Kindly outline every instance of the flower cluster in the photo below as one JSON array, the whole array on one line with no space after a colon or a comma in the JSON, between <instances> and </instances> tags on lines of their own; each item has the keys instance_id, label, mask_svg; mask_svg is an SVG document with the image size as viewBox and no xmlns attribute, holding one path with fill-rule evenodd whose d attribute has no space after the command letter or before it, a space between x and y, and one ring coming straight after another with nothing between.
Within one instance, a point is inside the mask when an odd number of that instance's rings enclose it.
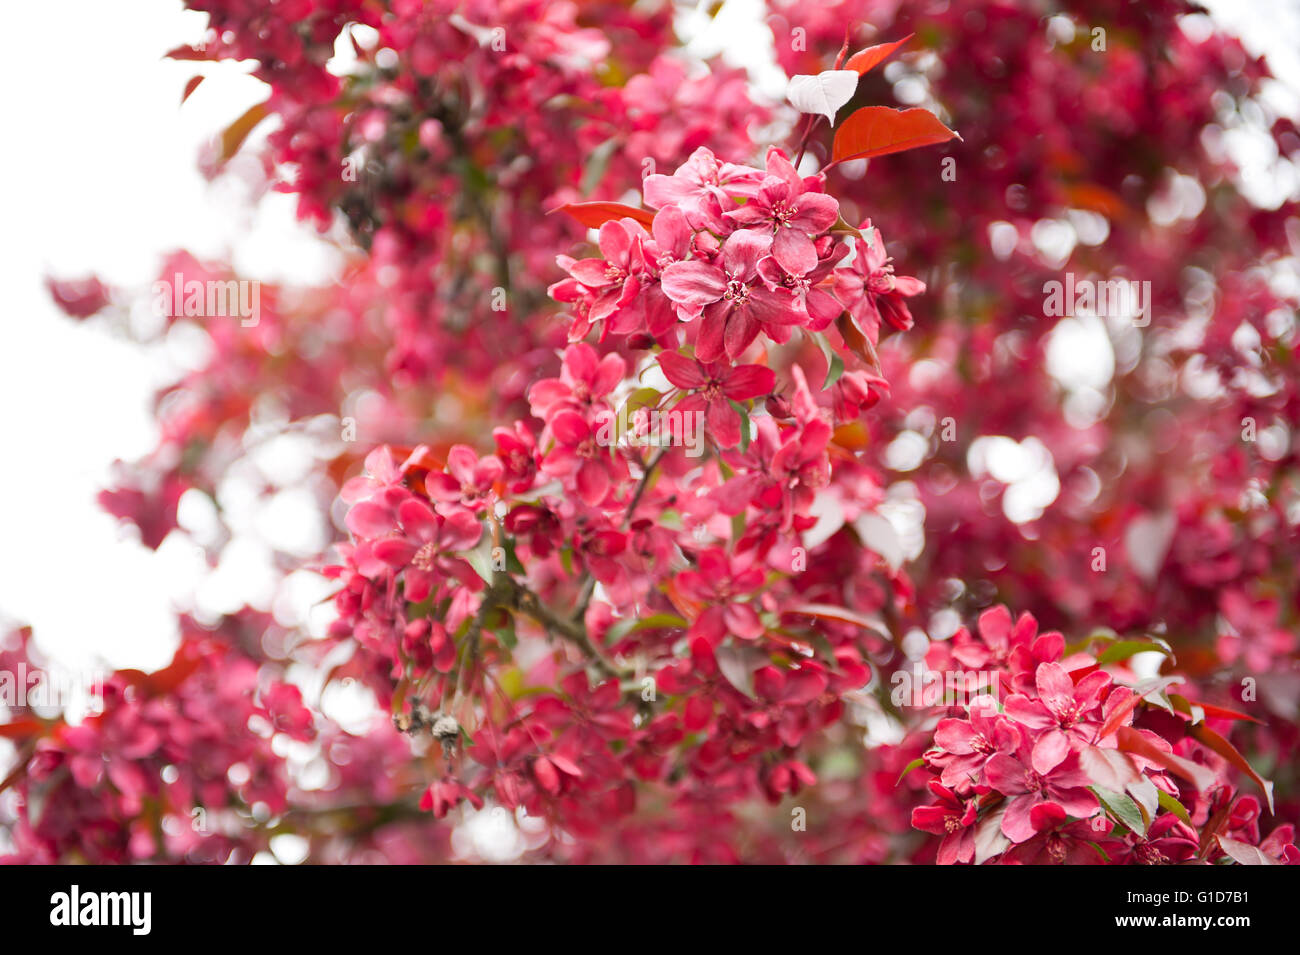
<instances>
[{"instance_id":1,"label":"flower cluster","mask_svg":"<svg viewBox=\"0 0 1300 955\"><path fill-rule=\"evenodd\" d=\"M699 363L734 365L761 335L778 344L788 343L796 328L820 333L846 311L875 344L882 314L899 331L912 326L905 299L925 291L924 283L909 277L894 277L878 230L867 224L851 246L832 230L840 220L839 203L824 191L825 175L801 176L780 148L768 149L765 170L720 160L703 146L671 175L649 175L644 184L644 202L656 211L650 232L632 217L609 221L599 228L600 258L559 258L570 278L552 287L551 295L573 309L570 339L577 341L599 326L601 342L610 334L629 337L636 344L658 343L670 352L685 340ZM853 252L852 266L837 268Z\"/></svg>"},{"instance_id":2,"label":"flower cluster","mask_svg":"<svg viewBox=\"0 0 1300 955\"><path fill-rule=\"evenodd\" d=\"M340 582L332 640L356 640L366 653L346 669L367 680L403 726L425 725L418 713L442 713L455 728L443 739L446 765L422 803L440 817L464 799L477 806L488 795L504 806L591 827L593 801L617 820L632 810L634 781L661 780L683 772L729 801L757 792L774 801L799 791L817 778L795 751L842 713L844 694L858 691L871 676L866 659L875 640L854 623L853 611L825 614L802 571L818 506L835 514L823 535L842 534L880 500L876 483L835 440L835 426L853 420L884 391L884 383L845 342L833 323L841 316L900 314L891 298L920 292L920 282L887 278L876 231L835 233L839 211L817 176L801 177L780 149L769 150L765 170L720 161L703 146L673 174L648 176L644 194L654 213L618 207L599 229L600 258L559 258L569 276L550 291L574 313L557 376L534 381L526 394L534 419L495 430L495 453L480 457L471 447L376 449L342 492L353 539L327 574ZM538 636L567 643L585 658L549 655L546 669L526 676L559 687L532 698L500 694L500 683ZM779 384L760 339L787 346L795 329L807 335L786 384ZM664 414L672 425L648 453L637 441L649 416ZM706 432L712 453L697 461L685 445L693 421ZM622 685L638 672L649 682L644 697ZM827 379L820 392L810 388L803 364ZM864 549L858 566L879 569L883 558ZM861 594L861 610L875 610L880 593ZM618 418L634 398L640 402L628 422ZM582 340L598 327L602 350ZM636 386L655 370L664 384ZM858 271L836 268L853 253ZM551 609L576 599L577 612Z\"/></svg>"},{"instance_id":3,"label":"flower cluster","mask_svg":"<svg viewBox=\"0 0 1300 955\"><path fill-rule=\"evenodd\" d=\"M170 666L151 674L119 670L104 681L96 713L73 725L57 720L51 725L30 716L10 722L7 737L30 746L30 759L15 789L23 811L10 831L14 854L7 860L49 864L75 858L90 864L111 864L167 858L194 862L247 861L267 844L265 835L249 831L242 821L250 815L276 816L288 810L292 784L282 752L286 741L308 742L316 736L315 718L295 685L260 676L258 665L217 640L196 634L182 644Z\"/></svg>"},{"instance_id":4,"label":"flower cluster","mask_svg":"<svg viewBox=\"0 0 1300 955\"><path fill-rule=\"evenodd\" d=\"M933 745L920 760L933 775L927 786L937 802L913 810L913 826L943 837L937 848L938 863L1067 864L1166 864L1252 858L1256 851L1278 863L1300 864L1292 824L1280 825L1261 843L1258 825L1259 805L1253 796L1237 796L1224 776L1225 764L1207 744L1223 740L1204 724L1209 716L1232 720L1240 715L1218 708L1192 707L1184 697L1164 691L1181 679L1165 678L1131 687L1119 682L1088 652L1067 653L1064 638L1059 632L1038 633L1037 621L1027 613L1014 622L1006 608L1000 605L981 614L977 636L962 628L948 643L934 644L925 663L938 670L955 666L996 672L1012 690L1003 700L981 694L933 727Z\"/></svg>"}]
</instances>

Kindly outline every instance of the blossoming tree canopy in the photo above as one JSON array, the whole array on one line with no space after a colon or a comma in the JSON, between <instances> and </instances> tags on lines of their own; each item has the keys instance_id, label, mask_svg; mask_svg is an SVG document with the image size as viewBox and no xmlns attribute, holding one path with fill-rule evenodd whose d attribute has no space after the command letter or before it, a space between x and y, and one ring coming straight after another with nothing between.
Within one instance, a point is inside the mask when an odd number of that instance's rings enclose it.
<instances>
[{"instance_id":1,"label":"blossoming tree canopy","mask_svg":"<svg viewBox=\"0 0 1300 955\"><path fill-rule=\"evenodd\" d=\"M203 501L223 528L223 489L243 475L279 492L248 453L255 436L297 437L313 450L305 479L329 531L316 562L284 549L278 565L327 579L332 619L320 627L254 606L226 616L183 615L175 662L154 674L122 670L105 679L99 711L83 719L18 705L0 731L12 749L0 799L16 862L248 861L292 834L316 861L439 861L502 851L464 836L478 813L507 812L509 858L584 862L1295 863L1296 595L1294 288L1282 281L1296 206L1250 207L1211 131L1253 113L1266 70L1225 35L1189 29L1184 4L1069 3L1045 36L1035 5L958 0L923 18L887 3L770 4L768 23L789 82L785 105L766 105L740 71L680 57L669 4L501 2L190 2L210 17L206 43L171 52L178 60L251 60L268 96L227 130L203 166L212 176L255 153L263 177L348 257L341 281L317 288L261 288L257 317L166 311L158 337L183 324L206 336L210 356L159 397L160 446L121 472L100 500L154 548L178 527L180 501ZM1111 323L1114 376L1072 387L1056 378L1065 317L1045 313L1039 289L1072 275L1150 282L1149 325ZM72 317L111 316L125 295L96 281L51 281L52 293ZM175 253L160 274L200 283L250 281L227 265ZM1058 490L1047 500L990 455L1009 446L1050 468ZM0 648L6 664L40 660L29 630L16 630ZM372 717L342 720L328 703L339 692L363 697ZM1187 181L1202 189L1200 213L1168 213ZM1105 16L1112 46L1091 51L1083 27ZM1268 131L1284 155L1300 143L1281 119ZM1240 418L1256 419L1272 444L1240 440ZM215 564L229 537L206 542Z\"/></svg>"}]
</instances>

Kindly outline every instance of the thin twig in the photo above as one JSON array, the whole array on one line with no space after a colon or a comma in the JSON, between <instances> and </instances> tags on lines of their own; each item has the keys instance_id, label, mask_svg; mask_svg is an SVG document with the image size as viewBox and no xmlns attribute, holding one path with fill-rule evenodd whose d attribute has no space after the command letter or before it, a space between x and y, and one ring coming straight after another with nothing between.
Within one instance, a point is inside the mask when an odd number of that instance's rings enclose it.
<instances>
[{"instance_id":1,"label":"thin twig","mask_svg":"<svg viewBox=\"0 0 1300 955\"><path fill-rule=\"evenodd\" d=\"M662 447L645 466L644 472L630 500L623 522L624 529L630 526L634 512L648 485L650 479L657 466L668 451L669 447Z\"/></svg>"}]
</instances>

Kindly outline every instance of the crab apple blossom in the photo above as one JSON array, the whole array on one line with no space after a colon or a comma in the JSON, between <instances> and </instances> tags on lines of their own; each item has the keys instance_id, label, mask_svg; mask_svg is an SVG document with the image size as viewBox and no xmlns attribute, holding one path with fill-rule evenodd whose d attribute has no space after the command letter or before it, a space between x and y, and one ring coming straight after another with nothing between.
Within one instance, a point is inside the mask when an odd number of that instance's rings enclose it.
<instances>
[{"instance_id":1,"label":"crab apple blossom","mask_svg":"<svg viewBox=\"0 0 1300 955\"><path fill-rule=\"evenodd\" d=\"M322 535L314 558L272 542L273 604L183 617L174 662L153 673L121 669L105 679L102 712L82 719L8 706L0 799L7 862L245 862L271 854L274 835L300 836L310 862L419 863L498 859L478 836L480 812L503 818L514 860L553 863L1295 864L1299 798L1299 483L1294 198L1254 202L1225 141L1247 129L1293 163L1300 145L1295 123L1275 110L1267 65L1181 0L1136 3L995 1L760 3L779 68L804 80L869 64L840 108L803 115L756 92L744 71L700 58L675 35L672 4L518 0L260 3L187 0L209 19L202 45L172 50L173 59L246 63L268 95L202 162L211 177L260 174L339 255L338 277L310 287L266 282L257 326L169 315L152 344L192 335L206 346L157 397L158 446L115 472L99 502L150 546L196 541L212 565L235 559L236 511L293 490L315 502ZM1150 323L1046 312L1042 289L1065 271L1087 281L1150 281ZM94 280L51 280L50 293L78 323L119 327L130 292ZM159 273L202 282L241 279L229 265L173 252ZM975 694L895 703L891 678L913 673ZM300 482L275 475L257 449L277 440L311 449ZM328 586L323 622L286 611L305 576ZM0 672L42 657L28 629L0 638ZM655 415L704 423L698 447L675 424L642 441ZM184 511L210 500L217 531L200 539ZM1088 49L1085 26L1109 24L1106 56ZM366 718L339 718L338 696L356 699Z\"/></svg>"}]
</instances>

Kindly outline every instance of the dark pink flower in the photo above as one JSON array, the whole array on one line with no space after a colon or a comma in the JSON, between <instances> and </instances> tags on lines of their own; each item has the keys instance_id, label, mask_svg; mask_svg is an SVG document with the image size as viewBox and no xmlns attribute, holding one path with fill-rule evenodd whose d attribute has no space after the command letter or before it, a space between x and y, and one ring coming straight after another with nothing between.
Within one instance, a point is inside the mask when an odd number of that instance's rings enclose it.
<instances>
[{"instance_id":1,"label":"dark pink flower","mask_svg":"<svg viewBox=\"0 0 1300 955\"><path fill-rule=\"evenodd\" d=\"M646 177L642 188L646 205L656 209L672 206L680 207L693 228L722 232L723 228L720 213L734 207L736 197L751 197L756 193L763 178L762 171L748 166L720 162L708 148L700 146L671 176L657 174Z\"/></svg>"},{"instance_id":2,"label":"dark pink flower","mask_svg":"<svg viewBox=\"0 0 1300 955\"><path fill-rule=\"evenodd\" d=\"M1031 823L1037 832L1033 837L1009 849L997 860L1002 865L1102 865L1107 863L1107 858L1118 844L1107 838L1114 826L1103 816L1096 816L1091 819L1068 822L1063 807L1053 803L1040 803L1031 811Z\"/></svg>"},{"instance_id":3,"label":"dark pink flower","mask_svg":"<svg viewBox=\"0 0 1300 955\"><path fill-rule=\"evenodd\" d=\"M480 459L471 447L464 445L454 445L448 452L446 465L447 473L430 472L425 478L425 487L428 494L435 501L460 503L478 512L489 505L494 483L503 475L504 468L500 459L493 455L487 455Z\"/></svg>"},{"instance_id":4,"label":"dark pink flower","mask_svg":"<svg viewBox=\"0 0 1300 955\"><path fill-rule=\"evenodd\" d=\"M743 229L761 230L772 236L772 257L791 275L802 276L814 270L818 264L818 254L812 238L824 232L834 224L839 214L839 203L832 197L818 190L809 189L810 185L820 185L815 178L806 181L778 148L770 148L767 155L767 174L754 198L739 208L725 213L726 217Z\"/></svg>"},{"instance_id":5,"label":"dark pink flower","mask_svg":"<svg viewBox=\"0 0 1300 955\"><path fill-rule=\"evenodd\" d=\"M355 503L369 499L390 488L401 488L406 470L406 464L399 464L390 448L385 444L370 451L365 458L363 475L349 479L340 490L340 498L347 503Z\"/></svg>"},{"instance_id":6,"label":"dark pink flower","mask_svg":"<svg viewBox=\"0 0 1300 955\"><path fill-rule=\"evenodd\" d=\"M598 506L604 501L610 490L626 473L626 466L600 438L600 431L579 414L565 409L554 416L549 427L556 442L542 462L542 470L551 475L563 479L590 507ZM608 428L609 424L601 424L601 429Z\"/></svg>"},{"instance_id":7,"label":"dark pink flower","mask_svg":"<svg viewBox=\"0 0 1300 955\"><path fill-rule=\"evenodd\" d=\"M763 330L776 341L788 341L789 326L798 324L806 318L795 303L793 294L786 288L770 289L758 279L758 262L768 251L771 240L750 230L732 234L723 246L720 265L697 260L672 264L662 274L663 291L691 317L700 316L695 344L695 357L702 362L716 361L724 356L734 362Z\"/></svg>"},{"instance_id":8,"label":"dark pink flower","mask_svg":"<svg viewBox=\"0 0 1300 955\"><path fill-rule=\"evenodd\" d=\"M939 749L937 757L933 759L927 753L927 762L941 768L940 780L944 786L955 789L959 787L964 789L984 783L984 767L994 755L1014 753L1021 743L1021 731L1009 720L998 713L995 701L990 697L979 697L972 702L968 719L941 719L935 730L935 741Z\"/></svg>"},{"instance_id":9,"label":"dark pink flower","mask_svg":"<svg viewBox=\"0 0 1300 955\"><path fill-rule=\"evenodd\" d=\"M1020 843L1032 838L1041 827L1041 813L1056 810L1040 810L1040 825L1036 826L1031 815L1036 808L1051 803L1068 815L1078 818L1089 818L1097 809L1097 800L1088 787L1092 782L1080 768L1077 754L1070 753L1047 773L1039 773L1032 768L1032 760L1027 742L1023 740L1015 756L999 753L990 758L985 768L987 782L991 788L1010 797L1001 824L1002 831L1012 842Z\"/></svg>"},{"instance_id":10,"label":"dark pink flower","mask_svg":"<svg viewBox=\"0 0 1300 955\"><path fill-rule=\"evenodd\" d=\"M904 299L924 292L926 287L920 280L907 276L896 276L879 230L866 223L861 230L864 239L854 239L856 256L848 267L837 270L835 280L836 295L848 310L854 322L873 344L878 342L881 319L900 332L912 328L912 317Z\"/></svg>"},{"instance_id":11,"label":"dark pink flower","mask_svg":"<svg viewBox=\"0 0 1300 955\"><path fill-rule=\"evenodd\" d=\"M435 817L440 819L446 816L447 812L463 799L467 800L477 809L483 808L484 800L472 790L449 776L433 782L425 791L420 800L419 806L422 811L431 811Z\"/></svg>"},{"instance_id":12,"label":"dark pink flower","mask_svg":"<svg viewBox=\"0 0 1300 955\"><path fill-rule=\"evenodd\" d=\"M422 501L413 498L404 502L398 510L402 535L385 538L374 543L374 554L395 570L405 568L405 596L408 601L419 603L428 597L439 584L451 578L472 589L482 589L483 581L468 563L453 556L455 552L468 550L477 544L483 528L473 513L463 508L452 508L447 514L438 514Z\"/></svg>"},{"instance_id":13,"label":"dark pink flower","mask_svg":"<svg viewBox=\"0 0 1300 955\"><path fill-rule=\"evenodd\" d=\"M974 859L975 843L973 826L976 820L976 805L974 799L961 799L934 779L928 784L932 794L940 800L937 804L917 807L912 811L911 821L914 828L944 836L938 850L937 863L947 865L970 862Z\"/></svg>"},{"instance_id":14,"label":"dark pink flower","mask_svg":"<svg viewBox=\"0 0 1300 955\"><path fill-rule=\"evenodd\" d=\"M1082 678L1076 686L1063 666L1056 663L1043 663L1037 668L1036 679L1038 698L1034 699L1022 694L1012 694L1005 703L1006 715L1029 729L1046 731L1035 735L1032 761L1036 772L1047 774L1070 754L1072 740L1081 743L1091 742L1099 726L1099 720L1093 718L1100 710L1104 693L1111 684L1111 676L1103 671L1095 671Z\"/></svg>"},{"instance_id":15,"label":"dark pink flower","mask_svg":"<svg viewBox=\"0 0 1300 955\"><path fill-rule=\"evenodd\" d=\"M592 258L575 260L567 256L559 256L557 262L580 284L596 292L596 297L589 307L585 320L591 325L607 319L606 331L620 331L613 319L623 308L637 299L640 285L633 269L643 262L638 254L634 254L634 248L639 245L639 226L632 220L604 222L599 231L599 247L604 259Z\"/></svg>"},{"instance_id":16,"label":"dark pink flower","mask_svg":"<svg viewBox=\"0 0 1300 955\"><path fill-rule=\"evenodd\" d=\"M603 405L602 399L611 393L626 375L626 361L614 352L601 357L593 347L583 342L568 346L564 351L560 377L539 380L529 389L528 398L534 415L544 420L550 419L555 411L565 408L587 413Z\"/></svg>"},{"instance_id":17,"label":"dark pink flower","mask_svg":"<svg viewBox=\"0 0 1300 955\"><path fill-rule=\"evenodd\" d=\"M498 427L494 429L493 435L497 450L497 458L502 463L503 473L509 483L509 490L516 494L531 487L537 471L536 442L532 433L522 422L516 421L513 428Z\"/></svg>"},{"instance_id":18,"label":"dark pink flower","mask_svg":"<svg viewBox=\"0 0 1300 955\"><path fill-rule=\"evenodd\" d=\"M677 581L683 595L707 605L690 629L689 636L705 638L715 648L729 633L745 639L755 639L763 634L764 627L753 605L738 599L750 595L762 585L764 576L761 566L755 566L748 557L729 557L724 551L715 548L701 552L696 560L697 571L684 571L678 575Z\"/></svg>"},{"instance_id":19,"label":"dark pink flower","mask_svg":"<svg viewBox=\"0 0 1300 955\"><path fill-rule=\"evenodd\" d=\"M721 447L733 447L741 441L740 416L731 405L732 401L740 402L771 392L775 384L775 375L770 369L760 365L728 366L691 360L675 352L664 352L659 355L659 363L667 379L675 386L691 392L674 407L684 413L703 413L710 433Z\"/></svg>"},{"instance_id":20,"label":"dark pink flower","mask_svg":"<svg viewBox=\"0 0 1300 955\"><path fill-rule=\"evenodd\" d=\"M792 273L783 267L774 256L764 257L759 264L760 274L770 288L785 287L792 291L796 304L809 316L805 327L812 331L825 330L844 310L844 306L832 295L834 269L849 252L848 246L830 236L823 236L815 242L818 258L816 266L805 273Z\"/></svg>"}]
</instances>

